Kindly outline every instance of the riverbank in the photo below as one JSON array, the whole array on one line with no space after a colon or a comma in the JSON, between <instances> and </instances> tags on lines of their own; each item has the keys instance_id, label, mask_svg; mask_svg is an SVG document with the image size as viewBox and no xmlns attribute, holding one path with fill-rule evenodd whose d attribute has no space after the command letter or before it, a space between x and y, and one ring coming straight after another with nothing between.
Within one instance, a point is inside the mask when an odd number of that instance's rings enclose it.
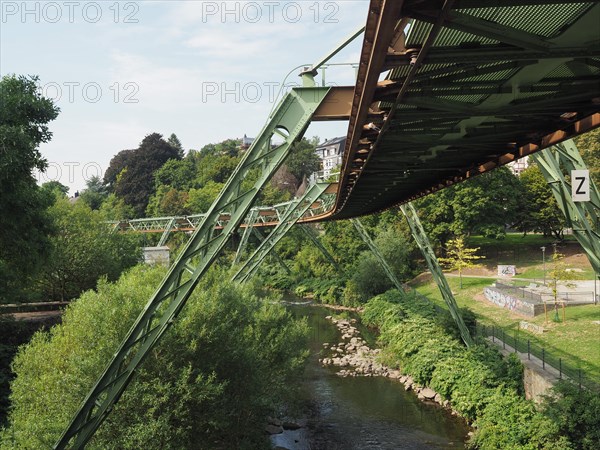
<instances>
[{"instance_id":1,"label":"riverbank","mask_svg":"<svg viewBox=\"0 0 600 450\"><path fill-rule=\"evenodd\" d=\"M332 365L323 365L321 360L328 357L330 345L342 342L350 344L353 338L377 353L369 332L354 315L354 311L343 309L341 323L346 321L357 330L351 337L341 338L347 334L326 317L331 315L332 308L315 304L289 305L289 309L296 317L306 317L311 330L310 353L301 389L304 394L302 405L303 417L292 420L304 426L297 430L286 430L271 437L272 445L291 450L414 449L423 450L444 448L453 449L463 449L468 430L465 422L432 402L419 400L415 392L407 391L404 386L392 377L369 375L365 367L365 376L338 376L340 368ZM278 417L282 423L288 418Z\"/></svg>"}]
</instances>

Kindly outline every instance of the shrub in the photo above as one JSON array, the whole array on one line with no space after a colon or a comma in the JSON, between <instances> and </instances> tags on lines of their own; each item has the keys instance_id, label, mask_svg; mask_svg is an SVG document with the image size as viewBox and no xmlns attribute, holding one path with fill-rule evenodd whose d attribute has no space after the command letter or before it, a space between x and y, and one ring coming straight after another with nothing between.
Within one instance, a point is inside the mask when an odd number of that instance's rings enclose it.
<instances>
[{"instance_id":1,"label":"shrub","mask_svg":"<svg viewBox=\"0 0 600 450\"><path fill-rule=\"evenodd\" d=\"M222 281L223 274L213 270L203 279L179 317L157 346L148 356L128 389L88 445L90 449L268 448L262 429L262 422L267 415L276 413L290 390L288 383L301 366L305 355L306 322L294 321L282 307L258 299L249 288ZM72 415L153 291L165 271L160 268L137 267L113 284L101 282L97 292L88 291L67 309L63 323L47 333L37 333L29 344L20 350L14 362L16 377L12 385L10 426L2 432L0 448L50 448L67 425Z\"/></svg>"}]
</instances>

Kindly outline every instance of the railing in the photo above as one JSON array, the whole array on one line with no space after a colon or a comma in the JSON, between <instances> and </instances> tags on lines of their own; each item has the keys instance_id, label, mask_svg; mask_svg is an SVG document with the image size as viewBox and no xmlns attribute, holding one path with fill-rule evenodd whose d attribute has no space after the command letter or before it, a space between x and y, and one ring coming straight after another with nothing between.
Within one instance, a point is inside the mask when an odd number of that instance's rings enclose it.
<instances>
[{"instance_id":1,"label":"railing","mask_svg":"<svg viewBox=\"0 0 600 450\"><path fill-rule=\"evenodd\" d=\"M508 293L515 297L529 300L530 302L537 303L543 303L542 295L529 291L522 287L518 287L496 282L495 285L496 289L505 293Z\"/></svg>"},{"instance_id":2,"label":"railing","mask_svg":"<svg viewBox=\"0 0 600 450\"><path fill-rule=\"evenodd\" d=\"M532 303L540 304L553 302L553 293L541 294L529 291L526 287L521 287L509 285L496 281L495 284L496 289L504 293L507 293L517 298L525 299ZM587 303L594 303L594 291L585 291L583 292L557 292L557 299L559 300L568 302Z\"/></svg>"},{"instance_id":3,"label":"railing","mask_svg":"<svg viewBox=\"0 0 600 450\"><path fill-rule=\"evenodd\" d=\"M491 338L493 342L497 342L502 345L505 350L508 347L512 348L512 351L527 355L527 359L537 358L541 363L543 370L548 371L555 370L558 374L559 379L565 379L570 381L579 386L580 389L584 387L590 390L600 392L600 385L585 373L583 369L564 359L555 355L544 347L532 342L525 336L520 336L518 331L507 332L504 328L494 325L488 325L477 323L476 328L477 334L486 338Z\"/></svg>"}]
</instances>

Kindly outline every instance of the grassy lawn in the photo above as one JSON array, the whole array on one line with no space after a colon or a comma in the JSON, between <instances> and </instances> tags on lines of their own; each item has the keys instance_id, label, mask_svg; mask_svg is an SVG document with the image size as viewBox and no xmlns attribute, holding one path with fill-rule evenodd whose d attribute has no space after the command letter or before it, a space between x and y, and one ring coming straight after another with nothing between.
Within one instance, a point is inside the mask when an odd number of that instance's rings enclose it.
<instances>
[{"instance_id":1,"label":"grassy lawn","mask_svg":"<svg viewBox=\"0 0 600 450\"><path fill-rule=\"evenodd\" d=\"M566 323L553 323L549 313L549 322L545 324L545 318L543 314L533 318L523 317L496 306L486 300L483 295L483 288L490 285L494 280L479 278L463 278L463 290L459 289L459 279L448 277L448 281L455 295L457 303L462 307L469 307L476 315L481 324L502 326L512 338L514 332L519 332L519 339L530 339L532 343L545 347L547 351L557 358L561 357L575 367L581 367L588 377L600 381L600 326L592 321L600 321L600 305L589 305L566 308ZM413 286L420 292L436 303L446 307L437 287L433 281L424 281ZM548 331L541 335L522 330L518 331L518 324L522 320L542 326Z\"/></svg>"}]
</instances>

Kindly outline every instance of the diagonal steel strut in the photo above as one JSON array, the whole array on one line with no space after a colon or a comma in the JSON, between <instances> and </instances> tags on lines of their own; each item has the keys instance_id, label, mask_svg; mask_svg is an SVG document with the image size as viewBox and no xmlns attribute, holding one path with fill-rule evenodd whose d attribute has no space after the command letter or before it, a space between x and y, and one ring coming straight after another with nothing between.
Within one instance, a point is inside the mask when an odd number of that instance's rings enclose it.
<instances>
[{"instance_id":1,"label":"diagonal steel strut","mask_svg":"<svg viewBox=\"0 0 600 450\"><path fill-rule=\"evenodd\" d=\"M407 203L400 206L401 210L405 216L413 236L425 259L432 275L447 305L451 315L458 327L462 340L468 348L473 344L472 338L464 322L453 294L440 266L423 227L412 203Z\"/></svg>"},{"instance_id":2,"label":"diagonal steel strut","mask_svg":"<svg viewBox=\"0 0 600 450\"><path fill-rule=\"evenodd\" d=\"M264 259L280 240L289 230L311 207L325 191L329 185L328 183L317 183L310 187L302 197L294 202L282 215L279 223L232 278L233 281L244 282L252 277Z\"/></svg>"}]
</instances>

